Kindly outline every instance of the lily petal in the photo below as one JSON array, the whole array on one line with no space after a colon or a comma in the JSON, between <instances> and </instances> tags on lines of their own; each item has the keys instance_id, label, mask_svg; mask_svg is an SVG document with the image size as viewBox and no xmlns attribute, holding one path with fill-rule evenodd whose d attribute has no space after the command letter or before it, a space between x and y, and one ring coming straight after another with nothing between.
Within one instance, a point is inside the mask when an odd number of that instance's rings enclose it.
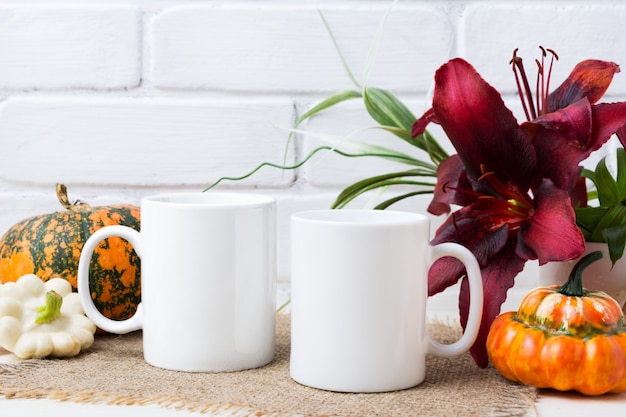
<instances>
[{"instance_id":1,"label":"lily petal","mask_svg":"<svg viewBox=\"0 0 626 417\"><path fill-rule=\"evenodd\" d=\"M492 199L481 199L471 205L461 208L448 217L444 223L439 227L434 238L432 239L431 244L437 244L445 242L453 242L461 244L473 252L481 266L487 264L492 256L503 247L509 235L508 227L511 217L498 211L501 207L492 208L490 203L500 203L502 200Z\"/></svg>"},{"instance_id":2,"label":"lily petal","mask_svg":"<svg viewBox=\"0 0 626 417\"><path fill-rule=\"evenodd\" d=\"M570 198L572 207L577 208L583 208L588 206L586 179L580 175L581 170L582 172L582 167L579 167L579 172L577 180L574 185L570 191Z\"/></svg>"},{"instance_id":3,"label":"lily petal","mask_svg":"<svg viewBox=\"0 0 626 417\"><path fill-rule=\"evenodd\" d=\"M494 219L487 216L475 217L467 207L456 212L438 229L435 237L430 243L434 245L445 242L454 242L463 245L472 252L481 266L488 265L492 257L498 253L505 245L509 234L507 225L502 223L499 228L490 222ZM432 265L429 271L429 296L436 294L457 283L466 271L463 266L457 259L446 257L438 260ZM458 220L452 220L454 215L458 215Z\"/></svg>"},{"instance_id":4,"label":"lily petal","mask_svg":"<svg viewBox=\"0 0 626 417\"><path fill-rule=\"evenodd\" d=\"M500 94L482 78L470 64L458 57L439 68L435 76L435 88L433 102L433 109L439 122L465 165L469 178L476 181L485 171L496 173L499 180L509 187L526 191L534 177L536 164L535 152L527 132L519 126L513 114L505 105Z\"/></svg>"},{"instance_id":5,"label":"lily petal","mask_svg":"<svg viewBox=\"0 0 626 417\"><path fill-rule=\"evenodd\" d=\"M553 112L559 109L564 108L574 103L584 97L588 99L591 104L596 103L604 94L612 81L614 74L620 72L619 66L612 62L597 60L586 60L577 64L566 80L555 90L548 97L548 112Z\"/></svg>"},{"instance_id":6,"label":"lily petal","mask_svg":"<svg viewBox=\"0 0 626 417\"><path fill-rule=\"evenodd\" d=\"M466 174L465 168L458 155L459 154L455 154L442 161L437 169L437 182L433 194L433 198L427 210L430 214L439 215L449 213L451 204L458 204L463 206L471 204L475 199L471 194L471 185Z\"/></svg>"},{"instance_id":7,"label":"lily petal","mask_svg":"<svg viewBox=\"0 0 626 417\"><path fill-rule=\"evenodd\" d=\"M412 127L412 137L414 138L424 133L428 124L432 122L437 124L439 123L434 112L432 108L424 113L420 118L415 121Z\"/></svg>"},{"instance_id":8,"label":"lily petal","mask_svg":"<svg viewBox=\"0 0 626 417\"><path fill-rule=\"evenodd\" d=\"M516 252L518 256L525 259L538 259L540 265L553 261L564 261L573 259L581 255L585 248L584 238L576 223L576 216L571 204L568 191L556 187L551 181L546 179L541 184L535 192L535 210L529 221L521 225Z\"/></svg>"},{"instance_id":9,"label":"lily petal","mask_svg":"<svg viewBox=\"0 0 626 417\"><path fill-rule=\"evenodd\" d=\"M506 217L496 213L479 214L485 210L489 210L485 205L491 201L485 200L480 200L472 205L460 209L447 218L437 231L435 236L431 243L433 245L446 242L453 242L463 245L473 253L482 268L489 263L492 257L500 251L506 243L509 233ZM465 272L463 265L454 258L446 257L436 261L429 270L429 295L434 295L457 283Z\"/></svg>"},{"instance_id":10,"label":"lily petal","mask_svg":"<svg viewBox=\"0 0 626 417\"><path fill-rule=\"evenodd\" d=\"M533 122L525 123L524 127L535 132L533 142L537 151L538 165L540 169L539 175L550 179L560 188L570 190L579 176L578 166L581 162L588 158L591 153L599 149L613 134L617 133L624 146L626 146L626 135L620 134L626 123L626 102L602 103L590 106L591 114L591 133L588 141L573 140L566 134L567 130L559 127L560 123L567 124L567 116L572 120L577 120L578 132L582 133L586 124L583 108L587 99L583 99L574 105L553 113L561 115L556 117L546 116L537 123Z\"/></svg>"},{"instance_id":11,"label":"lily petal","mask_svg":"<svg viewBox=\"0 0 626 417\"><path fill-rule=\"evenodd\" d=\"M592 151L598 149L616 132L622 144L626 148L626 138L624 130L626 123L626 102L616 102L614 103L601 103L594 105L592 113L593 121L592 143L590 145Z\"/></svg>"},{"instance_id":12,"label":"lily petal","mask_svg":"<svg viewBox=\"0 0 626 417\"><path fill-rule=\"evenodd\" d=\"M539 117L527 124L538 124L549 129L557 130L565 138L575 146L585 149L588 147L592 132L592 108L591 104L587 98L583 98L568 106L557 110Z\"/></svg>"},{"instance_id":13,"label":"lily petal","mask_svg":"<svg viewBox=\"0 0 626 417\"><path fill-rule=\"evenodd\" d=\"M616 134L620 142L625 149L626 147L626 125L624 125L616 131Z\"/></svg>"},{"instance_id":14,"label":"lily petal","mask_svg":"<svg viewBox=\"0 0 626 417\"><path fill-rule=\"evenodd\" d=\"M562 189L571 189L577 180L579 171L578 164L585 158L586 150L582 149L578 147L557 131L548 129L541 129L535 137L540 170L538 174L538 178L548 178L558 187Z\"/></svg>"},{"instance_id":15,"label":"lily petal","mask_svg":"<svg viewBox=\"0 0 626 417\"><path fill-rule=\"evenodd\" d=\"M456 284L465 274L465 269L462 263L454 258L445 257L437 260L431 267L429 270L428 279L428 295L429 297L439 293L451 286Z\"/></svg>"},{"instance_id":16,"label":"lily petal","mask_svg":"<svg viewBox=\"0 0 626 417\"><path fill-rule=\"evenodd\" d=\"M513 286L515 277L524 267L526 260L519 257L515 254L515 243L512 238L501 251L492 259L487 267L481 270L484 294L489 294L484 298L483 313L477 340L469 350L476 364L484 369L488 364L488 357L486 349L486 340L491 326L496 316L500 313L501 307L506 299L507 290ZM464 279L461 286L459 300L459 307L461 326L466 329L469 308L469 287L466 279Z\"/></svg>"}]
</instances>

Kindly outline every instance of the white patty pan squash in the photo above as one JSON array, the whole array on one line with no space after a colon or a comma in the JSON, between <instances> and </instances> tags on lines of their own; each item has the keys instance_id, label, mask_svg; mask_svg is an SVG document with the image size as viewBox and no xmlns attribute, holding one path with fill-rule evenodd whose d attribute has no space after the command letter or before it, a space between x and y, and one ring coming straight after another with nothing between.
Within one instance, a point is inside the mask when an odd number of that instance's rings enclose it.
<instances>
[{"instance_id":1,"label":"white patty pan squash","mask_svg":"<svg viewBox=\"0 0 626 417\"><path fill-rule=\"evenodd\" d=\"M78 297L67 280L60 278L52 278L45 282L35 275L23 275L15 282L10 282L0 285L0 347L12 352L20 359L50 357L67 357L76 355L93 344L96 326L85 314Z\"/></svg>"}]
</instances>

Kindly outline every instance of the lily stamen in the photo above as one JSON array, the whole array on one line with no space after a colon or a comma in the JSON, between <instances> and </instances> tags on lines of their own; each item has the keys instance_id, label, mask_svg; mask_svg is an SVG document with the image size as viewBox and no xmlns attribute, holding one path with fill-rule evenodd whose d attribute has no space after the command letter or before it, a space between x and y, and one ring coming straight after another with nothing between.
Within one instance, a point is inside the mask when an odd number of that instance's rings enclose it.
<instances>
[{"instance_id":1,"label":"lily stamen","mask_svg":"<svg viewBox=\"0 0 626 417\"><path fill-rule=\"evenodd\" d=\"M514 50L511 62L519 94L527 121L531 121L548 112L548 100L550 81L554 61L558 60L558 56L553 50L539 46L541 50L541 60L535 60L538 70L535 91L535 97L533 101L532 92L525 71L522 58L517 56L518 48ZM549 52L551 56L550 62L546 75L546 66L545 59Z\"/></svg>"},{"instance_id":2,"label":"lily stamen","mask_svg":"<svg viewBox=\"0 0 626 417\"><path fill-rule=\"evenodd\" d=\"M551 58L545 87L544 104L542 107L542 114L549 112L548 105L548 97L551 77L554 61L559 59L559 58L555 51L551 49L546 49L552 56Z\"/></svg>"},{"instance_id":3,"label":"lily stamen","mask_svg":"<svg viewBox=\"0 0 626 417\"><path fill-rule=\"evenodd\" d=\"M486 171L485 165L481 165L482 175L477 179L480 181L486 180L493 189L494 190L503 197L507 198L510 203L514 201L516 206L523 207L527 211L533 207L529 197L518 193L514 190L508 187L502 182L497 177L493 171Z\"/></svg>"},{"instance_id":4,"label":"lily stamen","mask_svg":"<svg viewBox=\"0 0 626 417\"><path fill-rule=\"evenodd\" d=\"M524 110L528 121L535 119L537 116L532 98L532 94L523 64L523 59L517 56L518 47L513 51L513 56L510 63L514 72L518 90L518 93L521 99Z\"/></svg>"},{"instance_id":5,"label":"lily stamen","mask_svg":"<svg viewBox=\"0 0 626 417\"><path fill-rule=\"evenodd\" d=\"M530 217L532 207L527 207L529 205L523 204L516 200L508 200L508 208L509 212L518 216L527 221Z\"/></svg>"},{"instance_id":6,"label":"lily stamen","mask_svg":"<svg viewBox=\"0 0 626 417\"><path fill-rule=\"evenodd\" d=\"M545 86L543 78L543 62L544 58L542 55L542 62L539 62L539 60L535 60L538 68L538 74L536 82L535 103L538 112L541 114L545 104L543 99L545 90Z\"/></svg>"}]
</instances>

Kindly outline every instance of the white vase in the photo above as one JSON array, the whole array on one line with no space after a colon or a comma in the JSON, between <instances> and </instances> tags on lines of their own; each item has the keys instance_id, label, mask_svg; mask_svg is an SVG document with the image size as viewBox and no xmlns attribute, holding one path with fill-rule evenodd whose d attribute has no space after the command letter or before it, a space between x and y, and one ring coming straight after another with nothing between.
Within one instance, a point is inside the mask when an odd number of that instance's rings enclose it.
<instances>
[{"instance_id":1,"label":"white vase","mask_svg":"<svg viewBox=\"0 0 626 417\"><path fill-rule=\"evenodd\" d=\"M605 292L611 296L622 306L626 306L626 255L619 259L611 269L611 261L609 257L608 247L606 243L586 242L586 249L581 257L591 252L598 251L602 251L604 256L599 260L587 266L583 273L583 287L588 290L600 290ZM551 262L541 266L539 269L539 282L540 286L560 285L564 283L568 278L572 270L578 259L570 261L562 262Z\"/></svg>"}]
</instances>

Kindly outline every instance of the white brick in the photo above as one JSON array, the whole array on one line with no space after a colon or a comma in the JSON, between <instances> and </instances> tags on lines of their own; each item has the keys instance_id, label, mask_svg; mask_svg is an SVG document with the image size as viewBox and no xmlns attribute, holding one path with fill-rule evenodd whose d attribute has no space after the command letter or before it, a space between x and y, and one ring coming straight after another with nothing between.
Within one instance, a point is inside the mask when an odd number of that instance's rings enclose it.
<instances>
[{"instance_id":1,"label":"white brick","mask_svg":"<svg viewBox=\"0 0 626 417\"><path fill-rule=\"evenodd\" d=\"M124 6L48 6L44 5L12 6L0 6L0 88L11 89L85 88L110 89L138 86L141 75L141 17L138 9Z\"/></svg>"},{"instance_id":2,"label":"white brick","mask_svg":"<svg viewBox=\"0 0 626 417\"><path fill-rule=\"evenodd\" d=\"M182 184L205 187L220 177L242 175L263 161L281 162L285 148L287 132L279 127L289 126L293 110L290 100L261 101L190 99L131 99L115 98L50 96L45 98L27 97L13 97L0 105L0 136L3 144L0 156L0 180L39 184L50 184L57 182L98 185L167 186ZM260 171L244 184L263 184L267 186L287 185L292 179L292 173L285 173L267 168Z\"/></svg>"},{"instance_id":3,"label":"white brick","mask_svg":"<svg viewBox=\"0 0 626 417\"><path fill-rule=\"evenodd\" d=\"M353 87L315 7L269 5L240 7L225 4L211 7L193 6L166 9L151 22L149 36L152 53L151 79L159 87L216 89L254 91L329 91ZM434 71L446 58L450 47L452 31L445 16L433 8L399 3L389 14L367 84L405 91L425 91L430 87ZM321 7L356 78L361 82L372 43L376 36L377 28L389 5L365 2L339 6L325 5Z\"/></svg>"},{"instance_id":4,"label":"white brick","mask_svg":"<svg viewBox=\"0 0 626 417\"><path fill-rule=\"evenodd\" d=\"M8 193L0 193L0 238L12 226L22 220L32 216L59 210L60 207L57 201L55 206L55 198L53 197L54 191L52 191L51 198L47 198L41 195L17 193L18 192Z\"/></svg>"},{"instance_id":5,"label":"white brick","mask_svg":"<svg viewBox=\"0 0 626 417\"><path fill-rule=\"evenodd\" d=\"M512 3L500 5L489 2L467 6L461 21L459 46L461 54L473 64L485 79L501 91L516 92L516 86L509 62L514 48L520 48L519 53L525 60L525 64L532 83L535 81L536 71L535 59L540 57L538 45L555 50L560 58L553 71L552 87L556 88L565 78L579 61L590 58L614 61L626 69L626 32L622 29L626 18L626 7L619 5L583 5L580 1L575 4L555 3L549 5ZM626 74L617 74L608 94L626 94Z\"/></svg>"}]
</instances>

